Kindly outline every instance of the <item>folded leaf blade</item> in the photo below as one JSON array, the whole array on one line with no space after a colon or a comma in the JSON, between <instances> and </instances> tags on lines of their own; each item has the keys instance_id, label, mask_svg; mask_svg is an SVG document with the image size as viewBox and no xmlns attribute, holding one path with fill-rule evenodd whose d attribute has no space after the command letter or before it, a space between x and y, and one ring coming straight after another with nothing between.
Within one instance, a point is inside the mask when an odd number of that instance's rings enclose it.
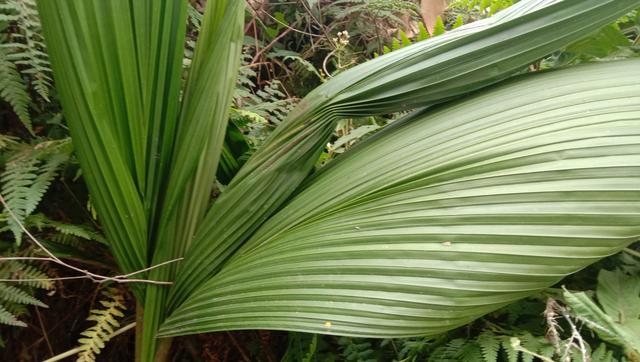
<instances>
[{"instance_id":1,"label":"folded leaf blade","mask_svg":"<svg viewBox=\"0 0 640 362\"><path fill-rule=\"evenodd\" d=\"M292 329L308 332L377 337L436 335L544 288L603 257L614 253L640 237L640 64L638 60L587 66L525 77L469 99L411 116L341 157L311 181L284 208L267 221L219 273L202 286L167 320L160 333L164 336L230 329Z\"/></svg>"},{"instance_id":2,"label":"folded leaf blade","mask_svg":"<svg viewBox=\"0 0 640 362\"><path fill-rule=\"evenodd\" d=\"M209 211L197 233L171 293L170 310L184 301L192 291L216 273L227 259L264 222L282 205L311 171L319 154L330 138L335 119L346 116L366 116L429 106L465 94L501 80L543 56L586 35L591 31L606 24L640 4L637 0L613 1L587 0L533 0L522 1L491 19L459 28L449 33L388 54L344 72L311 93L281 126L277 128L269 139L247 162Z\"/></svg>"},{"instance_id":3,"label":"folded leaf blade","mask_svg":"<svg viewBox=\"0 0 640 362\"><path fill-rule=\"evenodd\" d=\"M124 9L122 1L107 2L61 1L39 1L38 5L57 86L73 140L92 198L122 270L128 272L144 268L147 263L147 240L146 219L139 187L143 172L139 168L144 162L144 149L137 146L139 141L134 137L143 137L143 122L129 122L130 119L141 121L143 114L137 91L127 80L138 79L137 69L133 67L126 68L119 65L124 59L135 64L134 50L113 31L117 27L131 28L130 18L127 12L116 14ZM110 52L104 51L107 46Z\"/></svg>"},{"instance_id":4,"label":"folded leaf blade","mask_svg":"<svg viewBox=\"0 0 640 362\"><path fill-rule=\"evenodd\" d=\"M215 183L216 172L223 145L230 105L241 55L243 27L244 3L240 1L219 0L208 2L203 19L203 23L190 70L176 127L169 131L163 130L172 140L173 153L169 155L171 170L163 184L165 192L162 196L154 240L153 265L182 257L210 202L210 195ZM145 311L143 345L140 357L144 360L154 359L157 326L163 321L165 314L166 286L149 285L147 289L147 295L144 307ZM150 271L150 279L173 281L178 263ZM164 46L177 46L165 41ZM183 0L175 2L184 5Z\"/></svg>"}]
</instances>

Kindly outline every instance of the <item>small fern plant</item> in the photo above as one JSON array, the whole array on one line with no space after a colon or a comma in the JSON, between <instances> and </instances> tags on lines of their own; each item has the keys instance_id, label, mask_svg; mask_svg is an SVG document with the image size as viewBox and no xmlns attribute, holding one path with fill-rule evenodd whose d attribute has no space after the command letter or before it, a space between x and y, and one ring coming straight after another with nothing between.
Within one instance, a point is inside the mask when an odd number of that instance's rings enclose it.
<instances>
[{"instance_id":1,"label":"small fern plant","mask_svg":"<svg viewBox=\"0 0 640 362\"><path fill-rule=\"evenodd\" d=\"M39 269L32 265L17 261L5 261L0 264L0 280L4 280L0 284L0 324L26 328L27 324L17 318L26 312L26 306L32 305L45 308L47 307L44 303L33 296L35 289L52 290L54 286L53 282L49 280L49 276ZM12 280L11 284L6 280Z\"/></svg>"},{"instance_id":2,"label":"small fern plant","mask_svg":"<svg viewBox=\"0 0 640 362\"><path fill-rule=\"evenodd\" d=\"M10 104L14 112L27 129L32 133L32 128L31 119L28 111L31 98L27 92L26 87L14 63L10 61L8 51L4 47L0 47L0 98Z\"/></svg>"},{"instance_id":3,"label":"small fern plant","mask_svg":"<svg viewBox=\"0 0 640 362\"><path fill-rule=\"evenodd\" d=\"M20 224L24 224L26 218L34 212L53 181L70 157L72 149L70 138L59 140L47 141L32 145L24 143L13 142L5 150L6 163L0 177L0 190L5 201L15 217L8 217L6 222L14 236L17 244L20 245L22 240L22 230Z\"/></svg>"},{"instance_id":4,"label":"small fern plant","mask_svg":"<svg viewBox=\"0 0 640 362\"><path fill-rule=\"evenodd\" d=\"M52 74L45 45L41 33L41 27L36 6L35 0L5 0L0 5L0 99L4 100L9 103L16 114L29 132L33 133L29 107L32 100L28 90L32 89L45 102L50 102L50 91L52 87Z\"/></svg>"},{"instance_id":5,"label":"small fern plant","mask_svg":"<svg viewBox=\"0 0 640 362\"><path fill-rule=\"evenodd\" d=\"M511 6L515 2L512 0L454 0L449 5L449 11L457 15L463 15L466 20L471 19L485 18Z\"/></svg>"},{"instance_id":6,"label":"small fern plant","mask_svg":"<svg viewBox=\"0 0 640 362\"><path fill-rule=\"evenodd\" d=\"M11 25L4 35L8 42L2 45L11 51L10 59L21 68L21 72L28 77L38 95L49 102L49 94L52 87L51 71L45 44L41 32L41 26L35 1L33 0L9 0L0 6L2 13L0 20L6 21Z\"/></svg>"},{"instance_id":7,"label":"small fern plant","mask_svg":"<svg viewBox=\"0 0 640 362\"><path fill-rule=\"evenodd\" d=\"M93 362L117 329L120 327L120 320L124 315L123 313L126 309L122 293L117 288L107 288L102 293L103 299L98 302L103 307L99 309L92 309L87 321L95 322L95 324L81 333L82 337L78 340L81 346L81 351L78 355L77 362Z\"/></svg>"},{"instance_id":8,"label":"small fern plant","mask_svg":"<svg viewBox=\"0 0 640 362\"><path fill-rule=\"evenodd\" d=\"M546 358L550 358L554 356L554 347L543 337L538 337L526 332L522 333L517 337L512 337L508 335L497 334L489 330L485 330L475 338L471 339L458 338L450 341L448 343L437 348L430 354L428 362L450 361L471 362L496 362L504 360L511 362L534 362L534 356L532 353ZM512 342L513 338L517 339L524 350L515 348ZM529 351L529 353L523 351L523 350Z\"/></svg>"}]
</instances>

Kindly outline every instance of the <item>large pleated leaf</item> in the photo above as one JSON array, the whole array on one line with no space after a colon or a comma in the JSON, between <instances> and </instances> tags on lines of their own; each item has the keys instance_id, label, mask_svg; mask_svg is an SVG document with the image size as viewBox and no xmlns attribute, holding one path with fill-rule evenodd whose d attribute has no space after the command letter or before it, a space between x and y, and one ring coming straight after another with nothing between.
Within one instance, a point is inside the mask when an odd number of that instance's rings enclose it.
<instances>
[{"instance_id":1,"label":"large pleated leaf","mask_svg":"<svg viewBox=\"0 0 640 362\"><path fill-rule=\"evenodd\" d=\"M639 0L524 0L491 19L459 28L444 35L399 50L365 63L341 74L311 93L245 165L209 211L195 235L192 245L172 287L169 308L173 309L183 302L193 290L212 277L245 240L278 209L311 171L318 156L331 135L334 121L343 116L363 116L429 106L478 89L501 80L524 68L529 63L584 36L640 5Z\"/></svg>"},{"instance_id":2,"label":"large pleated leaf","mask_svg":"<svg viewBox=\"0 0 640 362\"><path fill-rule=\"evenodd\" d=\"M173 168L168 181L162 212L155 237L153 265L182 257L210 202L211 190L215 183L216 171L223 145L229 110L237 73L240 63L243 34L244 2L233 0L217 0L208 2L203 19L203 25L196 49L185 92L176 140ZM145 318L144 343L141 354L142 360L152 360L157 340L155 336L158 325L162 322L166 312L164 304L168 290L166 286L149 285L145 305ZM154 270L149 274L152 280L174 280L176 264Z\"/></svg>"},{"instance_id":3,"label":"large pleated leaf","mask_svg":"<svg viewBox=\"0 0 640 362\"><path fill-rule=\"evenodd\" d=\"M208 2L188 79L181 93L187 1L181 0L159 1L155 0L43 0L38 3L63 107L90 192L122 272L131 272L182 256L209 203L228 118L228 112L240 59L244 1L214 0ZM155 332L165 313L164 302L168 286L149 285L145 288L135 286L136 295L144 308L144 327L139 358L153 361L156 348ZM138 276L156 280L172 280L175 269L175 263Z\"/></svg>"},{"instance_id":4,"label":"large pleated leaf","mask_svg":"<svg viewBox=\"0 0 640 362\"><path fill-rule=\"evenodd\" d=\"M616 252L640 236L640 60L592 65L525 77L464 100L410 116L340 158L308 183L285 207L264 224L235 256L168 318L160 332L162 336L232 329L283 329L357 336L392 337L437 334L468 322L488 312L554 284L563 277Z\"/></svg>"},{"instance_id":5,"label":"large pleated leaf","mask_svg":"<svg viewBox=\"0 0 640 362\"><path fill-rule=\"evenodd\" d=\"M180 1L125 0L101 1L69 0L38 1L38 6L49 51L57 88L79 160L94 204L118 262L124 273L145 268L151 256L149 252L149 225L152 225L161 185L166 176L170 160L178 108L182 52L186 18L186 5Z\"/></svg>"}]
</instances>

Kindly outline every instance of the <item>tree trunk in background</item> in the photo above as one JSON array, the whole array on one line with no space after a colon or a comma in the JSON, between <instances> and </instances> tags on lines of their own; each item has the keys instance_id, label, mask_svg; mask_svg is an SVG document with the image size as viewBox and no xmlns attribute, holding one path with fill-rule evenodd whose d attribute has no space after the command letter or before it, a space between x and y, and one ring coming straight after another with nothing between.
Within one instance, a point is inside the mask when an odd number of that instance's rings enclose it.
<instances>
[{"instance_id":1,"label":"tree trunk in background","mask_svg":"<svg viewBox=\"0 0 640 362\"><path fill-rule=\"evenodd\" d=\"M430 34L433 34L434 28L435 28L436 20L439 15L442 15L447 6L447 0L421 0L421 14L424 20L427 29Z\"/></svg>"}]
</instances>

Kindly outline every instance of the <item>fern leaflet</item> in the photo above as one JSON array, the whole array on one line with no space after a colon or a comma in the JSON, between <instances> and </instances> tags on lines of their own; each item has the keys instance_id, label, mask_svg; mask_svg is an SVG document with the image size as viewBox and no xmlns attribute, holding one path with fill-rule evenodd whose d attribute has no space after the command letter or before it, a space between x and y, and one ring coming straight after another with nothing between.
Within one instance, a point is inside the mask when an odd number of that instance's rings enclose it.
<instances>
[{"instance_id":1,"label":"fern leaflet","mask_svg":"<svg viewBox=\"0 0 640 362\"><path fill-rule=\"evenodd\" d=\"M5 170L0 176L1 190L6 203L17 219L8 218L7 222L16 239L16 243L20 246L22 238L22 230L19 224L24 224L26 217L33 213L61 167L69 158L71 150L70 139L44 142L32 147L25 147L7 162Z\"/></svg>"},{"instance_id":2,"label":"fern leaflet","mask_svg":"<svg viewBox=\"0 0 640 362\"><path fill-rule=\"evenodd\" d=\"M0 300L4 300L11 303L33 305L46 308L47 306L43 303L37 299L33 297L23 290L17 287L9 285L5 283L0 283Z\"/></svg>"},{"instance_id":3,"label":"fern leaflet","mask_svg":"<svg viewBox=\"0 0 640 362\"><path fill-rule=\"evenodd\" d=\"M105 299L99 302L105 309L92 309L87 320L95 322L95 325L80 334L87 338L79 338L78 342L80 343L82 350L78 356L77 362L93 362L109 340L111 336L120 325L118 318L124 317L123 311L127 309L124 304L124 298L116 288L109 288L102 292Z\"/></svg>"},{"instance_id":4,"label":"fern leaflet","mask_svg":"<svg viewBox=\"0 0 640 362\"><path fill-rule=\"evenodd\" d=\"M45 44L41 31L41 26L37 11L35 0L8 0L0 9L4 15L4 19L14 24L17 30L9 33L10 43L4 45L5 48L11 49L7 58L20 68L21 73L28 76L35 90L44 100L49 101L49 91L52 86L51 71Z\"/></svg>"},{"instance_id":5,"label":"fern leaflet","mask_svg":"<svg viewBox=\"0 0 640 362\"><path fill-rule=\"evenodd\" d=\"M0 45L0 98L10 104L13 110L20 120L29 131L31 133L33 133L32 128L31 118L29 114L29 106L31 99L27 92L25 84L17 70L15 65L9 60L6 48Z\"/></svg>"},{"instance_id":6,"label":"fern leaflet","mask_svg":"<svg viewBox=\"0 0 640 362\"><path fill-rule=\"evenodd\" d=\"M27 324L18 320L15 315L10 312L1 304L0 305L0 324L11 325L9 326L25 327L28 325Z\"/></svg>"},{"instance_id":7,"label":"fern leaflet","mask_svg":"<svg viewBox=\"0 0 640 362\"><path fill-rule=\"evenodd\" d=\"M480 347L485 362L494 362L498 360L498 354L500 350L501 346L500 341L493 333L486 331L478 336L477 341Z\"/></svg>"},{"instance_id":8,"label":"fern leaflet","mask_svg":"<svg viewBox=\"0 0 640 362\"><path fill-rule=\"evenodd\" d=\"M49 276L44 273L33 266L17 261L5 261L0 264L0 279L15 281L11 285L4 282L0 282L0 324L15 326L25 327L26 324L18 320L18 315L24 312L24 305L33 305L46 308L47 306L39 300L32 296L34 288L44 289L48 290L53 288L53 283L49 280ZM31 279L32 281L25 282L24 279Z\"/></svg>"}]
</instances>

